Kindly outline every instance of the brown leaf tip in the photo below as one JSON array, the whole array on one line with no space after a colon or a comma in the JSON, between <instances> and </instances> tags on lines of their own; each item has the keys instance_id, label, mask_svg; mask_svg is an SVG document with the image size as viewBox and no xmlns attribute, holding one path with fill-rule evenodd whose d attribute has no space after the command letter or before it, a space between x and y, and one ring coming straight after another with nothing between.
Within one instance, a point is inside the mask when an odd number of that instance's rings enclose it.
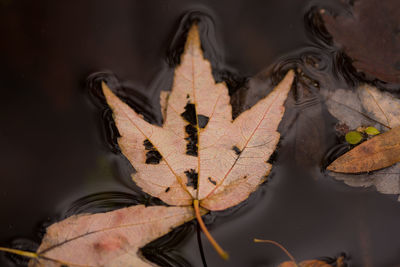
<instances>
[{"instance_id":1,"label":"brown leaf tip","mask_svg":"<svg viewBox=\"0 0 400 267\"><path fill-rule=\"evenodd\" d=\"M199 32L197 23L194 23L191 27L188 33L184 51L183 56L187 51L187 53L194 54L194 53L196 50L200 52L201 54L201 46Z\"/></svg>"}]
</instances>

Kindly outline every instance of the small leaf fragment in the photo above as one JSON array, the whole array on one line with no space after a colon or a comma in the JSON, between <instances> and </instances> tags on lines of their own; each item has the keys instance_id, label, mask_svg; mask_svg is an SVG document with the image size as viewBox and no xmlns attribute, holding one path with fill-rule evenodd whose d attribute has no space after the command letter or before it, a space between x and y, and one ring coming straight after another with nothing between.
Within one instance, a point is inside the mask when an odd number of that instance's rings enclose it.
<instances>
[{"instance_id":1,"label":"small leaf fragment","mask_svg":"<svg viewBox=\"0 0 400 267\"><path fill-rule=\"evenodd\" d=\"M368 126L365 130L365 134L366 133L369 135L376 135L380 134L380 131L374 127L370 126L369 128Z\"/></svg>"},{"instance_id":2,"label":"small leaf fragment","mask_svg":"<svg viewBox=\"0 0 400 267\"><path fill-rule=\"evenodd\" d=\"M324 261L316 260L305 260L307 261L303 261L298 264L292 261L287 261L282 263L277 267L334 267Z\"/></svg>"},{"instance_id":3,"label":"small leaf fragment","mask_svg":"<svg viewBox=\"0 0 400 267\"><path fill-rule=\"evenodd\" d=\"M354 145L360 143L363 138L362 134L360 132L356 131L349 131L345 136L345 140L350 144Z\"/></svg>"}]
</instances>

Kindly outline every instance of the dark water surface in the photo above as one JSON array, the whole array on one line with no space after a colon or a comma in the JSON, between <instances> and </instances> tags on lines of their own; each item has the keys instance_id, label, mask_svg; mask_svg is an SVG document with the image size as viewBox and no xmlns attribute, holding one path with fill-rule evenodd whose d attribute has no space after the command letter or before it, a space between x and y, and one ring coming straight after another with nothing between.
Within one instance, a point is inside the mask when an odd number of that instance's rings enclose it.
<instances>
[{"instance_id":1,"label":"dark water surface","mask_svg":"<svg viewBox=\"0 0 400 267\"><path fill-rule=\"evenodd\" d=\"M47 225L76 213L105 211L139 203L156 204L160 202L142 193L131 181L132 166L118 151L115 128L98 90L98 81L103 78L116 88L118 93L155 123L161 122L157 96L161 89L169 89L184 37L184 29L192 18L200 18L205 55L212 61L216 79L227 81L232 95L234 109L237 113L251 106L274 85L288 68L302 69L287 103L287 111L280 128L283 135L269 180L243 204L224 212L212 213L205 218L213 235L231 255L231 261L223 262L203 237L205 256L208 266L266 267L275 265L288 259L278 248L265 244L253 244L253 237L271 239L282 243L298 260L337 256L345 252L350 266L400 266L400 205L394 196L381 195L370 189L351 188L334 180L322 171L325 155L337 142L333 127L336 121L327 112L318 94L319 90L353 87L360 80L351 68L345 56L337 49L321 27L317 7L334 11L346 9L335 1L180 1L97 1L43 2L3 0L0 4L0 85L2 96L0 100L0 245L34 249L39 243ZM197 240L195 223L189 223L144 248L142 253L163 266L203 266ZM0 266L15 266L10 257L0 254Z\"/></svg>"}]
</instances>

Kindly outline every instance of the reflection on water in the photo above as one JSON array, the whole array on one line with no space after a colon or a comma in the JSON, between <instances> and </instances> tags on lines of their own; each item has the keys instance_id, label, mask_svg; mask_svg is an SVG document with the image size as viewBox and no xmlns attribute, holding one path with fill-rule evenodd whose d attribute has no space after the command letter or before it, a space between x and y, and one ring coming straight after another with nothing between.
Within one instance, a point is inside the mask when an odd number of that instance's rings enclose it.
<instances>
[{"instance_id":1,"label":"reflection on water","mask_svg":"<svg viewBox=\"0 0 400 267\"><path fill-rule=\"evenodd\" d=\"M13 199L15 204L0 205L6 219L1 222L0 241L3 245L35 251L47 225L77 213L102 212L137 204L162 205L161 201L142 192L131 181L130 175L134 170L120 152L117 142L118 132L100 89L100 81L106 80L119 96L151 123L162 124L159 102L159 91L171 88L173 68L178 63L187 30L192 20L199 20L205 55L212 62L214 79L227 82L235 116L247 109L267 94L289 69L296 69L296 82L286 104L286 114L280 126L282 137L277 152L271 161L275 165L267 183L237 207L221 212L213 212L205 216L205 220L214 236L231 255L231 261L223 263L207 242L203 242L205 259L208 266L275 266L288 258L275 247L252 243L254 237L275 240L283 244L299 260L338 256L345 253L351 266L390 266L400 262L398 255L400 239L394 238L400 222L400 205L393 197L380 195L370 189L350 188L326 175L323 170L329 161L349 148L341 146L334 131L335 119L328 113L320 96L320 91L351 88L364 81L364 77L351 67L350 59L334 46L331 38L326 32L319 14L318 1L295 3L291 1L270 1L263 6L244 6L244 1L240 3L202 5L169 3L159 9L147 3L133 4L129 7L137 15L134 19L128 11L114 12L126 7L118 6L109 11L110 21L122 15L119 24L101 24L100 33L95 31L99 25L88 16L79 18L92 32L89 39L85 39L86 30L63 25L64 29L79 33L75 38L87 40L92 47L82 48L74 42L72 51L77 54L66 56L62 46L53 46L51 37L42 42L56 50L43 58L50 65L58 66L61 62L54 62L54 55L60 54L74 71L70 73L67 65L59 71L68 71L69 88L74 88L71 79L77 79L73 93L77 93L76 88L86 88L84 92L65 100L64 109L38 111L34 105L29 106L38 119L47 119L38 125L33 123L28 126L37 132L32 142L53 143L41 151L35 145L36 156L28 153L24 146L18 147L18 141L27 138L18 134L27 130L21 125L6 119L10 132L3 130L0 134L14 145L4 144L8 162L2 177L10 177L10 181L2 181L2 200ZM143 248L141 254L162 266L203 266L196 230L196 222L189 222ZM97 51L103 38L111 39L109 46L117 50L112 41L122 44L115 54L118 60L103 56L106 50ZM0 262L4 265L25 264L21 257L1 255ZM121 35L114 35L115 26L125 25L140 36L147 36L143 40L131 38L131 32L123 30ZM3 79L11 88L28 88L31 84L14 78ZM13 177L25 177L24 184L36 179L30 188L19 188L12 182ZM34 177L20 170L13 175L19 165L28 163L29 172L41 174ZM102 14L111 7L94 3L95 14ZM54 103L36 95L36 102L43 107ZM342 5L320 1L325 8L340 9ZM135 28L148 18L144 14L153 14L147 27ZM25 99L23 94L12 97L17 92L9 92L11 101ZM19 121L23 121L23 113L6 113ZM168 53L150 53L156 44ZM4 71L13 75L19 69L7 61L11 68ZM17 18L21 11L6 11L8 17ZM84 59L74 66L70 58L77 58L79 53ZM39 75L28 79L44 82L46 78ZM60 118L66 118L64 124L52 124ZM32 208L28 211L22 211L27 202ZM169 23L159 23L168 14ZM49 77L48 83L52 85L57 78ZM53 140L47 131L51 131L58 137ZM43 88L47 85L34 84L33 88ZM43 164L47 167L38 171L38 164ZM92 72L106 68L113 71ZM82 82L88 72L87 85ZM383 89L385 84L373 81ZM53 14L49 21L57 21ZM46 21L37 21L44 27ZM68 128L59 128L67 122ZM51 152L54 156L44 157ZM62 166L57 164L62 158Z\"/></svg>"}]
</instances>

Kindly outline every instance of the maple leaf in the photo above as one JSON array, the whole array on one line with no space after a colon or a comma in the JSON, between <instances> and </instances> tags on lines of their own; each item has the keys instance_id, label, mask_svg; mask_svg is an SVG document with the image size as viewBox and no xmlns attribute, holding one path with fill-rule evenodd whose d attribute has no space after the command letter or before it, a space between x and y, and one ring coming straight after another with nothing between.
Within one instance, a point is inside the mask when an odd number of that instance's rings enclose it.
<instances>
[{"instance_id":1,"label":"maple leaf","mask_svg":"<svg viewBox=\"0 0 400 267\"><path fill-rule=\"evenodd\" d=\"M363 126L370 126L372 125L386 133L378 135L354 148L354 149L340 157L326 169L343 173L330 173L335 179L342 180L348 185L362 187L375 186L379 192L386 194L400 194L400 179L399 174L400 170L399 156L400 133L398 129L400 125L400 100L394 97L389 93L381 91L374 87L367 85L362 85L354 90L339 89L325 95L328 109L330 113L340 120L340 124L353 129ZM351 173L368 172L373 170L377 170L373 172L365 174L347 174Z\"/></svg>"},{"instance_id":2,"label":"maple leaf","mask_svg":"<svg viewBox=\"0 0 400 267\"><path fill-rule=\"evenodd\" d=\"M138 249L153 240L165 234L174 228L196 217L202 230L220 255L227 260L228 255L210 235L201 217L210 210L223 210L238 204L247 198L266 178L273 166L267 162L281 137L277 129L284 113L284 103L290 90L295 74L291 70L269 95L233 120L228 89L224 83L216 83L211 73L211 64L203 57L197 25L193 25L189 31L181 63L175 70L172 92L162 92L160 98L164 122L162 127L150 124L114 94L103 81L102 87L107 103L111 107L116 125L120 134L118 142L122 152L136 169L133 179L142 190L174 207L145 207L141 205L100 214L73 216L49 227L40 247L36 253L3 248L1 250L33 258L29 265L34 266L42 264L58 266L63 265L82 266L152 266L138 255Z\"/></svg>"},{"instance_id":3,"label":"maple leaf","mask_svg":"<svg viewBox=\"0 0 400 267\"><path fill-rule=\"evenodd\" d=\"M143 258L138 252L139 248L169 232L174 228L194 218L193 208L189 207L174 207L156 206L146 207L142 204L105 213L74 215L47 228L47 232L41 244L36 253L4 248L0 248L1 251L13 253L32 258L29 263L29 267L42 266L76 266L80 267L101 266L126 266L145 267L156 266Z\"/></svg>"},{"instance_id":4,"label":"maple leaf","mask_svg":"<svg viewBox=\"0 0 400 267\"><path fill-rule=\"evenodd\" d=\"M171 205L192 205L193 199L198 199L201 206L209 210L222 210L233 206L244 200L263 181L271 169L271 165L266 162L274 150L281 134L276 131L284 112L283 105L291 86L294 74L291 70L280 84L264 99L232 121L231 107L229 101L228 89L224 83L216 84L211 73L210 63L204 58L201 50L197 26L193 26L190 30L181 63L176 69L172 91L168 96L161 97L162 109L165 117L163 127L150 124L112 93L105 83L103 89L107 101L114 113L114 118L121 136L118 141L123 154L127 157L137 171L133 176L134 181L146 192Z\"/></svg>"},{"instance_id":5,"label":"maple leaf","mask_svg":"<svg viewBox=\"0 0 400 267\"><path fill-rule=\"evenodd\" d=\"M114 94L105 83L102 84L104 95L113 112L115 122L121 136L118 141L122 152L136 169L133 179L142 190L170 205L187 206L194 205L196 211L200 206L208 210L223 210L238 204L247 198L266 178L272 167L267 161L275 149L280 137L277 129L284 113L284 104L294 78L294 71L289 71L277 87L266 97L232 121L232 110L227 86L223 83L216 83L213 78L210 63L203 57L197 25L193 25L189 31L180 65L175 69L174 80L171 92L163 92L160 99L164 122L162 127L150 124ZM201 225L201 218L197 216Z\"/></svg>"}]
</instances>

